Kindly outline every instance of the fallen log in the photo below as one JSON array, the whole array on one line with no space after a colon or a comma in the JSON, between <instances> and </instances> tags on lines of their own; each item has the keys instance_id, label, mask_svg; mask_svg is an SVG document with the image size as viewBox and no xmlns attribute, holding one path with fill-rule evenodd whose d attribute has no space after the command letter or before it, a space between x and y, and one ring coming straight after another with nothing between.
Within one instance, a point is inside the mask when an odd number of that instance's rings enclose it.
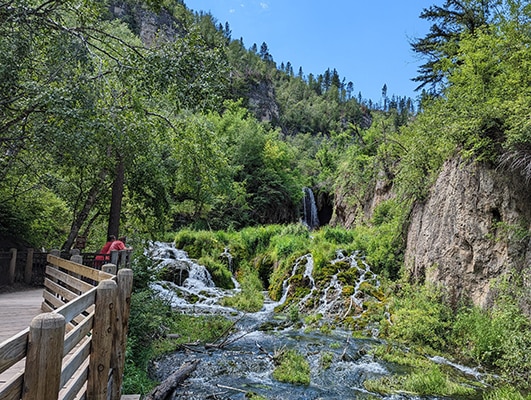
<instances>
[{"instance_id":1,"label":"fallen log","mask_svg":"<svg viewBox=\"0 0 531 400\"><path fill-rule=\"evenodd\" d=\"M159 385L152 390L143 400L169 400L177 386L183 383L196 368L200 361L201 360L195 360L190 362L187 362L181 366L181 368L173 373Z\"/></svg>"}]
</instances>

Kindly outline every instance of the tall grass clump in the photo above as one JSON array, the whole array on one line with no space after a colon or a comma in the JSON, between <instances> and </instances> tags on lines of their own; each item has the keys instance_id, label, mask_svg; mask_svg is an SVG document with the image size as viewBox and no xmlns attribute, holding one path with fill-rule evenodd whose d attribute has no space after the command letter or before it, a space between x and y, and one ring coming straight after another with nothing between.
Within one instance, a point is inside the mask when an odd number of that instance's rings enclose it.
<instances>
[{"instance_id":1,"label":"tall grass clump","mask_svg":"<svg viewBox=\"0 0 531 400\"><path fill-rule=\"evenodd\" d=\"M222 253L224 249L224 244L221 242L213 231L196 231L188 229L184 229L175 234L174 242L176 247L185 251L186 251L190 258L198 259L203 256L214 255L214 254L218 255Z\"/></svg>"},{"instance_id":2,"label":"tall grass clump","mask_svg":"<svg viewBox=\"0 0 531 400\"><path fill-rule=\"evenodd\" d=\"M287 225L275 236L271 237L269 246L267 250L275 260L279 260L283 258L294 257L296 258L310 251L309 244L309 237L310 237L308 229L301 224L297 224L295 225Z\"/></svg>"},{"instance_id":3,"label":"tall grass clump","mask_svg":"<svg viewBox=\"0 0 531 400\"><path fill-rule=\"evenodd\" d=\"M501 387L488 392L483 396L483 400L531 400L531 394L524 395L520 392L514 388L508 387Z\"/></svg>"},{"instance_id":4,"label":"tall grass clump","mask_svg":"<svg viewBox=\"0 0 531 400\"><path fill-rule=\"evenodd\" d=\"M199 264L205 266L209 272L216 286L227 289L231 289L234 288L234 284L232 280L232 273L229 268L225 260L220 260L220 257L215 258L209 255L200 258L198 261Z\"/></svg>"},{"instance_id":5,"label":"tall grass clump","mask_svg":"<svg viewBox=\"0 0 531 400\"><path fill-rule=\"evenodd\" d=\"M501 376L510 384L527 391L531 390L531 383L529 379L531 371L531 322L527 316L523 314L514 295L515 291L513 285L510 292L507 285L502 284L498 286L499 294L493 307L487 310L482 310L476 307L464 307L458 311L453 329L454 342L459 350L459 355L469 362L481 365L498 371Z\"/></svg>"},{"instance_id":6,"label":"tall grass clump","mask_svg":"<svg viewBox=\"0 0 531 400\"><path fill-rule=\"evenodd\" d=\"M247 312L257 312L262 308L264 303L263 286L256 269L251 268L248 264L244 263L237 273L237 279L241 286L241 291L233 297L225 297L222 301L222 305L235 308Z\"/></svg>"},{"instance_id":7,"label":"tall grass clump","mask_svg":"<svg viewBox=\"0 0 531 400\"><path fill-rule=\"evenodd\" d=\"M387 335L390 339L413 346L426 347L435 350L444 350L447 346L446 338L450 330L452 322L452 310L444 300L443 291L430 284L413 286L403 282L400 292L396 293L390 301L391 324L385 325Z\"/></svg>"},{"instance_id":8,"label":"tall grass clump","mask_svg":"<svg viewBox=\"0 0 531 400\"><path fill-rule=\"evenodd\" d=\"M308 361L301 353L294 349L287 349L283 348L274 353L274 361L276 366L273 372L273 378L281 382L302 385L310 385L310 366Z\"/></svg>"},{"instance_id":9,"label":"tall grass clump","mask_svg":"<svg viewBox=\"0 0 531 400\"><path fill-rule=\"evenodd\" d=\"M424 369L416 369L405 375L398 375L388 376L376 379L369 379L364 382L364 386L368 391L384 394L396 394L406 392L421 396L470 396L475 394L475 389L470 386L466 386L455 381L446 373L442 369L439 365L432 365Z\"/></svg>"},{"instance_id":10,"label":"tall grass clump","mask_svg":"<svg viewBox=\"0 0 531 400\"><path fill-rule=\"evenodd\" d=\"M238 234L242 247L246 253L244 255L249 259L265 251L269 247L271 239L283 230L283 226L279 225L268 225L266 226L250 227L242 229Z\"/></svg>"}]
</instances>

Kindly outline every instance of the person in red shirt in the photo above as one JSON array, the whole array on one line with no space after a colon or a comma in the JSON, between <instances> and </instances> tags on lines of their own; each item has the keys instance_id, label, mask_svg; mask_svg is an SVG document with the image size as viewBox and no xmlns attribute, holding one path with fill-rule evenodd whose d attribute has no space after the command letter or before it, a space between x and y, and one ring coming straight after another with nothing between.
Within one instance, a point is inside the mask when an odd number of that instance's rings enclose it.
<instances>
[{"instance_id":1,"label":"person in red shirt","mask_svg":"<svg viewBox=\"0 0 531 400\"><path fill-rule=\"evenodd\" d=\"M112 244L116 241L116 237L113 235L108 236L108 240L97 255L96 254L94 265L96 268L101 267L102 264L103 266L104 261L109 261L110 248Z\"/></svg>"},{"instance_id":2,"label":"person in red shirt","mask_svg":"<svg viewBox=\"0 0 531 400\"><path fill-rule=\"evenodd\" d=\"M126 237L123 236L113 242L112 243L109 248L109 253L113 251L126 250L132 250L132 248L130 247L126 247L125 243L126 241Z\"/></svg>"}]
</instances>

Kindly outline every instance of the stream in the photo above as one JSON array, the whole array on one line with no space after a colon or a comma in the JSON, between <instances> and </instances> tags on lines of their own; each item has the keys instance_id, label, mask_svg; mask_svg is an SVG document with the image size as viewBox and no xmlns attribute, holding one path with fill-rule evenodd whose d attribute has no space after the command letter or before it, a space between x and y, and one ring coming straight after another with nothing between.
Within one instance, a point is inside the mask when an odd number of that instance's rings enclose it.
<instances>
[{"instance_id":1,"label":"stream","mask_svg":"<svg viewBox=\"0 0 531 400\"><path fill-rule=\"evenodd\" d=\"M285 295L278 303L267 299L262 310L255 313L244 313L218 305L220 298L233 295L239 291L239 285L235 281L235 289L226 290L215 287L205 267L188 258L186 252L174 248L172 244L154 242L149 250L150 256L159 263L159 267L172 267L173 275L178 274L177 283L159 282L152 284L153 289L170 303L176 311L200 315L211 314L220 314L235 321L235 330L226 340L222 349L188 346L183 350L165 356L153 363L150 374L154 380L162 381L188 361L200 360L197 369L174 394L173 399L246 399L246 393L251 392L270 400L285 399L295 400L326 399L414 399L419 398L408 394L384 396L366 391L363 384L366 379L383 377L407 372L405 367L376 360L370 353L370 348L383 342L376 337L364 339L353 338L351 332L338 329L324 333L318 330L308 330L304 328L286 327L274 312L274 308L285 301ZM272 377L274 366L272 356L281 349L296 349L309 361L311 373L309 385L296 385L279 382ZM334 291L341 291L333 277L318 307L323 314L345 312L334 305ZM481 379L477 371L457 365L451 365L457 371L475 379ZM305 259L304 277L314 284L311 274L312 263ZM375 280L375 275L366 270L360 272L360 276ZM300 301L299 308L303 309L307 296ZM353 301L359 301L355 292L352 296ZM441 358L435 362L449 364ZM297 272L297 264L293 269L293 275ZM342 255L338 259L344 260L346 256ZM285 293L289 289L286 282ZM433 399L437 397L423 397Z\"/></svg>"}]
</instances>

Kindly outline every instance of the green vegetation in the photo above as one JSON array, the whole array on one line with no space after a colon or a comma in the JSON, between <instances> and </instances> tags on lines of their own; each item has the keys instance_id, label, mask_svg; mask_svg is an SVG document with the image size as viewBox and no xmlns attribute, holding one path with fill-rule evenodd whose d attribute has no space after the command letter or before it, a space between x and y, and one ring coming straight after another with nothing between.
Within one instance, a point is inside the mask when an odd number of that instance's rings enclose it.
<instances>
[{"instance_id":1,"label":"green vegetation","mask_svg":"<svg viewBox=\"0 0 531 400\"><path fill-rule=\"evenodd\" d=\"M146 394L157 384L148 377L148 365L150 361L166 353L177 350L183 343L212 343L221 338L232 326L232 322L222 317L209 316L197 317L181 314L172 310L170 304L160 298L148 288L148 284L157 278L153 273L154 269L149 258L140 258L134 265L134 286L131 301L131 311L128 335L123 389L124 393L137 393ZM167 334L178 334L177 338L168 338Z\"/></svg>"},{"instance_id":2,"label":"green vegetation","mask_svg":"<svg viewBox=\"0 0 531 400\"><path fill-rule=\"evenodd\" d=\"M365 334L373 330L388 341L409 345L411 350L402 362L393 351L375 353L415 367L419 354L447 353L459 360L491 368L508 383L529 391L531 339L529 318L520 311L520 300L528 297L519 270L499 285L493 307L483 311L464 303L449 307L444 289L420 282L411 283L403 264L408 219L414 205L425 200L444 162L453 157L516 171L529 181L531 177L531 127L528 108L531 103L531 9L526 2L511 0L446 0L442 5L427 7L420 17L434 22L429 34L412 42L413 50L426 58L415 80L424 88L417 113L411 99L387 95L385 85L380 104L353 95L353 83L345 83L335 69L316 75L295 74L290 63L277 66L265 43L246 49L242 40L232 40L229 27L218 26L213 15L192 13L181 1L125 1L129 16L115 17L108 2L92 2L20 0L0 3L0 234L37 247L71 249L76 236L87 236L87 250L98 250L110 230L127 234L138 251L145 240L167 238L207 267L217 285L232 289L234 273L243 290L224 304L252 312L263 307L263 289L276 301L282 296L284 280L290 279L290 291L283 310L289 321L326 332L341 324ZM213 341L228 323L222 320L192 320L175 314L148 290L148 283L157 277L149 260L136 254L135 285L128 352L126 388L144 393L151 384L145 373L148 360L180 343L163 339L169 328L185 340ZM336 275L346 304L354 293L357 276L345 263L331 263L339 249L348 254L359 250L381 281L381 285L362 284L363 304L336 321L322 321L321 315L307 316L292 306L311 291L303 272L311 252L317 287ZM464 389L449 382L443 370L432 366L424 378L417 372L388 384L417 393L462 394ZM302 187L312 187L323 205L335 208L334 225L311 232L298 221L301 215ZM164 7L176 34L142 43L133 13L159 12ZM521 243L529 239L529 221L510 222L494 222L490 239ZM488 398L519 397L516 391L502 389L487 394ZM373 210L369 207L376 191L385 198ZM233 257L231 262L221 255L227 248ZM265 105L257 106L255 98L265 99ZM300 268L291 276L296 261ZM295 381L308 384L302 376Z\"/></svg>"},{"instance_id":3,"label":"green vegetation","mask_svg":"<svg viewBox=\"0 0 531 400\"><path fill-rule=\"evenodd\" d=\"M527 377L531 369L526 355L531 350L530 323L520 310L514 297L516 280L512 278L498 283L498 296L495 306L487 312L464 304L453 310L445 298L445 290L429 284L411 284L404 280L380 279L381 286L377 288L366 281L359 288L366 296L360 316L344 316L342 320L329 321L318 313L302 314L297 307L297 302L309 293L308 283L302 277L307 259L303 257L296 274L288 280L292 288L281 311L286 312L286 322L299 326L302 321L306 330L319 330L326 333L336 326L344 326L355 330L357 335L370 334L375 328L390 344L376 349L374 355L386 361L411 367L415 370L425 370L433 367L425 355L442 355L466 364L482 365L502 376L505 381L522 388L528 388ZM176 234L176 243L185 250L217 265L222 264L225 271L229 271L228 265L221 262L220 255L226 247L232 255L232 270L242 286L241 292L224 300L223 304L250 312L259 310L263 304L263 290L269 288L270 297L280 298L284 281L291 276L294 264L299 257L310 253L315 255L313 275L317 285L325 285L333 273L343 286L344 299L351 295L359 273L343 262L332 265L329 261L335 258L337 249L356 247L360 231L364 234L368 228L364 226L349 230L325 226L309 235L308 230L299 225L289 226L271 225L267 227L246 228L240 231L199 231L183 230ZM417 384L418 377L413 377L412 382L402 379L396 380L393 387ZM374 231L374 240L386 241L385 231ZM387 208L375 214L381 224L385 223ZM435 369L432 376L440 385L443 381ZM136 275L141 279L149 274L141 271ZM442 394L457 388L443 388Z\"/></svg>"},{"instance_id":4,"label":"green vegetation","mask_svg":"<svg viewBox=\"0 0 531 400\"><path fill-rule=\"evenodd\" d=\"M302 354L296 350L282 348L275 352L274 358L276 366L272 376L277 380L281 382L303 385L310 385L310 367L308 362Z\"/></svg>"},{"instance_id":5,"label":"green vegetation","mask_svg":"<svg viewBox=\"0 0 531 400\"><path fill-rule=\"evenodd\" d=\"M237 278L238 276L241 287L241 292L232 297L225 297L222 304L226 306L250 312L256 312L262 309L264 303L262 283L257 273L247 267L248 268L242 268L238 271Z\"/></svg>"},{"instance_id":6,"label":"green vegetation","mask_svg":"<svg viewBox=\"0 0 531 400\"><path fill-rule=\"evenodd\" d=\"M424 396L434 395L451 396L461 396L472 395L476 392L474 388L468 387L453 381L449 377L440 367L435 365L428 369L401 376L386 377L375 380L368 380L363 383L367 390L383 394L391 394L404 391L413 394Z\"/></svg>"},{"instance_id":7,"label":"green vegetation","mask_svg":"<svg viewBox=\"0 0 531 400\"><path fill-rule=\"evenodd\" d=\"M531 351L530 328L529 318L523 314L517 303L518 294L513 292L517 286L501 282L498 286L499 294L492 309L484 310L467 305L461 305L456 311L451 308L441 295L445 293L430 286L401 284L401 291L389 298L391 320L391 324L384 320L380 325L382 334L389 339L407 346L408 350L395 345L381 346L375 351L375 355L384 360L425 370L428 366L425 354L444 354L466 364L481 365L502 376L504 381L524 390L530 390L528 378L531 369L528 357Z\"/></svg>"},{"instance_id":8,"label":"green vegetation","mask_svg":"<svg viewBox=\"0 0 531 400\"><path fill-rule=\"evenodd\" d=\"M496 389L487 393L483 396L483 400L527 400L531 399L531 395L524 395L518 391L513 388L503 387L502 388Z\"/></svg>"},{"instance_id":9,"label":"green vegetation","mask_svg":"<svg viewBox=\"0 0 531 400\"><path fill-rule=\"evenodd\" d=\"M334 353L330 352L325 352L321 353L320 363L320 367L325 370L329 368L332 364L334 360Z\"/></svg>"},{"instance_id":10,"label":"green vegetation","mask_svg":"<svg viewBox=\"0 0 531 400\"><path fill-rule=\"evenodd\" d=\"M528 356L531 351L531 322L527 316L523 314L518 304L515 300L515 287L513 282L510 286L507 282L503 281L497 286L500 293L494 306L488 310L481 310L477 308L464 307L458 312L453 329L453 337L462 357L475 363L500 371L506 381L526 390L531 390L531 384L528 378L531 372L531 362Z\"/></svg>"}]
</instances>

